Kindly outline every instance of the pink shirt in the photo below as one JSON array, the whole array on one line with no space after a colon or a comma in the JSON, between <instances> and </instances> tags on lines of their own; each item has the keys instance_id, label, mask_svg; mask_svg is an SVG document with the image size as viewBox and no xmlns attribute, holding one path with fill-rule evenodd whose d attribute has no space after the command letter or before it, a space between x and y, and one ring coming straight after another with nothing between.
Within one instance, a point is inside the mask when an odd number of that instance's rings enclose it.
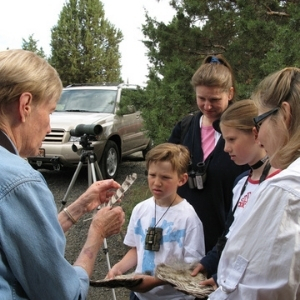
<instances>
[{"instance_id":1,"label":"pink shirt","mask_svg":"<svg viewBox=\"0 0 300 300\"><path fill-rule=\"evenodd\" d=\"M214 126L203 126L202 124L201 129L201 139L204 156L203 160L205 160L207 157L213 150L215 146L215 131L213 127Z\"/></svg>"}]
</instances>

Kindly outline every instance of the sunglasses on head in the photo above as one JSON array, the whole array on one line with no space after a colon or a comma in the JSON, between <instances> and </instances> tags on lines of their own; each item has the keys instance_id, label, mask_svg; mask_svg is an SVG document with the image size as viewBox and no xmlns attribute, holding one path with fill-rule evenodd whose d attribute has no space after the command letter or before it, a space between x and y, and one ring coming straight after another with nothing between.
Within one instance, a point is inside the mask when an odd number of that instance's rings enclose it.
<instances>
[{"instance_id":1,"label":"sunglasses on head","mask_svg":"<svg viewBox=\"0 0 300 300\"><path fill-rule=\"evenodd\" d=\"M253 117L254 124L257 130L258 132L264 120L270 116L275 113L279 110L279 107L275 107L275 108L254 118Z\"/></svg>"}]
</instances>

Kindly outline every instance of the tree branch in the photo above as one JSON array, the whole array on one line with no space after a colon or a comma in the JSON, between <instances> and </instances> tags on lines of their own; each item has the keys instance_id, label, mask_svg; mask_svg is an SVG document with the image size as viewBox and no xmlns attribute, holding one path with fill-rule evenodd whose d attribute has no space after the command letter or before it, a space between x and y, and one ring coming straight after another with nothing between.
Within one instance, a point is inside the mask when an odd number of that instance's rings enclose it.
<instances>
[{"instance_id":1,"label":"tree branch","mask_svg":"<svg viewBox=\"0 0 300 300\"><path fill-rule=\"evenodd\" d=\"M265 5L265 6L268 10L267 14L270 15L276 15L280 16L289 17L290 15L284 12L280 12L272 11L269 7Z\"/></svg>"}]
</instances>

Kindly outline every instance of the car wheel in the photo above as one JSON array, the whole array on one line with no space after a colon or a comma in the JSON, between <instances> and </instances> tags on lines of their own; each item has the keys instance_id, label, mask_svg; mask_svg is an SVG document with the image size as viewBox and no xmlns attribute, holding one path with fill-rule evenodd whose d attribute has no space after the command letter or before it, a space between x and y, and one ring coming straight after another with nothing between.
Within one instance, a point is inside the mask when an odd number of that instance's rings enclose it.
<instances>
[{"instance_id":1,"label":"car wheel","mask_svg":"<svg viewBox=\"0 0 300 300\"><path fill-rule=\"evenodd\" d=\"M117 174L119 163L119 151L117 146L115 142L111 141L108 141L104 149L100 162L100 167L103 178L104 179L115 179Z\"/></svg>"},{"instance_id":2,"label":"car wheel","mask_svg":"<svg viewBox=\"0 0 300 300\"><path fill-rule=\"evenodd\" d=\"M58 172L61 171L61 165L59 164L55 164L57 165L53 165L53 170L58 171Z\"/></svg>"},{"instance_id":3,"label":"car wheel","mask_svg":"<svg viewBox=\"0 0 300 300\"><path fill-rule=\"evenodd\" d=\"M151 138L146 148L143 150L142 151L143 158L145 159L146 155L153 147L153 142Z\"/></svg>"}]
</instances>

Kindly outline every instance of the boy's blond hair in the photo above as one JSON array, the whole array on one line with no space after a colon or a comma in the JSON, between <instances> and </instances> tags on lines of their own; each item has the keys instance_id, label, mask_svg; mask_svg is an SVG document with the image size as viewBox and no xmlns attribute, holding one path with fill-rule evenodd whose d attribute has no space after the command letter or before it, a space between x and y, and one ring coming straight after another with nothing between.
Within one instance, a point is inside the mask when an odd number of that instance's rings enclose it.
<instances>
[{"instance_id":1,"label":"boy's blond hair","mask_svg":"<svg viewBox=\"0 0 300 300\"><path fill-rule=\"evenodd\" d=\"M149 151L146 156L146 166L148 171L150 163L156 162L167 161L171 163L173 170L177 172L178 176L180 176L187 172L188 167L190 160L190 154L188 148L182 145L178 144L166 143L158 145Z\"/></svg>"}]
</instances>

